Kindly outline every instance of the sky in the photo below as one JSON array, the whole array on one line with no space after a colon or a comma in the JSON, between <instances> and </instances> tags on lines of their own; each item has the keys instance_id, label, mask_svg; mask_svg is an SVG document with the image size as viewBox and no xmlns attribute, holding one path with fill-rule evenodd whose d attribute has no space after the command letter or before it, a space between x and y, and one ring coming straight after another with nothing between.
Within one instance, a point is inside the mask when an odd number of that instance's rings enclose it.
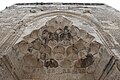
<instances>
[{"instance_id":1,"label":"sky","mask_svg":"<svg viewBox=\"0 0 120 80\"><path fill-rule=\"evenodd\" d=\"M71 2L84 3L104 3L110 6L111 6L116 9L120 11L120 0L0 0L0 11L4 10L6 6L10 6L16 3L26 3L39 2L68 2L73 3Z\"/></svg>"}]
</instances>

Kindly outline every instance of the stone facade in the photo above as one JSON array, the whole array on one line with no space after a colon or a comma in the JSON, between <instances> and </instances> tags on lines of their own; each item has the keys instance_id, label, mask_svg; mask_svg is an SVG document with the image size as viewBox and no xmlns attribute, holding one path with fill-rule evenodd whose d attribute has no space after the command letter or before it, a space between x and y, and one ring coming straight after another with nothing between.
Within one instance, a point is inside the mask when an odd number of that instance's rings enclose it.
<instances>
[{"instance_id":1,"label":"stone facade","mask_svg":"<svg viewBox=\"0 0 120 80\"><path fill-rule=\"evenodd\" d=\"M119 25L120 17L120 13L116 10L107 5L100 3L19 3L11 6L0 12L0 80L120 80L120 53L119 55L120 49L120 28L119 30L120 24Z\"/></svg>"}]
</instances>

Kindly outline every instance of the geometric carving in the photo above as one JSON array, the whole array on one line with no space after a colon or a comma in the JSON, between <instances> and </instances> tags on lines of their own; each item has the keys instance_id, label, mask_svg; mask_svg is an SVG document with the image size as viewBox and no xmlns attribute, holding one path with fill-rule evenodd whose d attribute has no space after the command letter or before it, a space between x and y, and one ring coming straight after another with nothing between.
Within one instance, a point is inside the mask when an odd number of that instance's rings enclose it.
<instances>
[{"instance_id":1,"label":"geometric carving","mask_svg":"<svg viewBox=\"0 0 120 80\"><path fill-rule=\"evenodd\" d=\"M21 55L21 53L23 57L22 62L23 67L21 67L25 75L26 74L32 74L34 71L34 69L42 69L44 74L51 73L76 73L76 74L80 73L84 73L86 68L88 69L88 73L90 73L94 72L94 71L93 67L91 68L90 66L94 66L93 65L95 58L94 60L94 55L96 55L99 51L101 44L95 41L93 41L95 37L91 35L87 32L84 30L77 28L79 27L74 26L72 22L62 16L58 16L46 22L45 26L44 26L39 29L32 31L31 34L28 35L23 38L25 39L16 44L19 46L15 48L17 49L18 47L19 51L18 49L19 54L17 55ZM54 70L57 69L59 70ZM62 70L63 68L63 72ZM39 75L41 75L40 73Z\"/></svg>"},{"instance_id":2,"label":"geometric carving","mask_svg":"<svg viewBox=\"0 0 120 80\"><path fill-rule=\"evenodd\" d=\"M40 59L45 60L46 60L50 59L51 53L51 48L47 45L41 45L41 48L39 50L40 55Z\"/></svg>"},{"instance_id":3,"label":"geometric carving","mask_svg":"<svg viewBox=\"0 0 120 80\"><path fill-rule=\"evenodd\" d=\"M1 40L0 47L0 80L119 80L120 73L119 54L120 50L119 41L120 36L119 33L120 32L119 25L119 18L117 14L116 10L112 10L109 6L99 3L20 3L6 8L5 10L0 13L0 42Z\"/></svg>"},{"instance_id":4,"label":"geometric carving","mask_svg":"<svg viewBox=\"0 0 120 80\"><path fill-rule=\"evenodd\" d=\"M77 61L76 61L74 66L77 68L85 68L93 64L94 61L93 56L92 54L88 54L85 59L80 59Z\"/></svg>"},{"instance_id":5,"label":"geometric carving","mask_svg":"<svg viewBox=\"0 0 120 80\"><path fill-rule=\"evenodd\" d=\"M62 46L55 46L53 50L53 54L54 54L56 59L58 60L62 60L64 55L65 55L65 48Z\"/></svg>"},{"instance_id":6,"label":"geometric carving","mask_svg":"<svg viewBox=\"0 0 120 80\"><path fill-rule=\"evenodd\" d=\"M75 26L73 27L71 23L72 23L72 22L61 16L56 16L58 17L54 18L46 23L46 25L42 27L39 31L39 37L43 42L45 44L49 44L50 41L54 42L55 44L55 42L63 45L67 45L65 46L72 44L73 41L78 41L76 40L80 37L76 36L79 34L79 29L76 27Z\"/></svg>"},{"instance_id":7,"label":"geometric carving","mask_svg":"<svg viewBox=\"0 0 120 80\"><path fill-rule=\"evenodd\" d=\"M101 46L101 44L95 41L94 41L90 43L89 53L91 53L93 55L97 54Z\"/></svg>"},{"instance_id":8,"label":"geometric carving","mask_svg":"<svg viewBox=\"0 0 120 80\"><path fill-rule=\"evenodd\" d=\"M34 49L39 50L41 48L42 42L38 37L36 40L35 38L35 40L31 42L33 46Z\"/></svg>"},{"instance_id":9,"label":"geometric carving","mask_svg":"<svg viewBox=\"0 0 120 80\"><path fill-rule=\"evenodd\" d=\"M86 42L90 43L95 37L91 35L84 30L80 29L80 38L84 40Z\"/></svg>"},{"instance_id":10,"label":"geometric carving","mask_svg":"<svg viewBox=\"0 0 120 80\"><path fill-rule=\"evenodd\" d=\"M85 59L81 59L81 66L82 68L87 67L93 64L94 61L93 56L92 54L88 54Z\"/></svg>"},{"instance_id":11,"label":"geometric carving","mask_svg":"<svg viewBox=\"0 0 120 80\"><path fill-rule=\"evenodd\" d=\"M61 60L60 66L63 68L71 68L72 66L72 61L68 60L70 59L65 58L62 62Z\"/></svg>"},{"instance_id":12,"label":"geometric carving","mask_svg":"<svg viewBox=\"0 0 120 80\"><path fill-rule=\"evenodd\" d=\"M58 66L58 62L55 60L51 58L49 61L46 61L45 59L44 66L48 68L48 67L53 68L59 67Z\"/></svg>"},{"instance_id":13,"label":"geometric carving","mask_svg":"<svg viewBox=\"0 0 120 80\"><path fill-rule=\"evenodd\" d=\"M43 68L43 62L39 60L40 61L36 60L38 59L36 58L31 54L27 54L23 57L24 63L23 61L24 65L23 63L23 68L22 68L25 74L31 73L35 70L32 68Z\"/></svg>"}]
</instances>

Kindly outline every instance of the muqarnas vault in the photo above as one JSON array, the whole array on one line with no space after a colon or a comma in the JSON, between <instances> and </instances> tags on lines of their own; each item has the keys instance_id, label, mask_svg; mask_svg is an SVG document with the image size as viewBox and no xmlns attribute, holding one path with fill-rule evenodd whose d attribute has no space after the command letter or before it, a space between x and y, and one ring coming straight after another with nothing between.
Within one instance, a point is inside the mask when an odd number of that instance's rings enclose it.
<instances>
[{"instance_id":1,"label":"muqarnas vault","mask_svg":"<svg viewBox=\"0 0 120 80\"><path fill-rule=\"evenodd\" d=\"M105 4L99 3L17 3L7 8L0 12L0 80L120 80L120 12L109 6Z\"/></svg>"}]
</instances>

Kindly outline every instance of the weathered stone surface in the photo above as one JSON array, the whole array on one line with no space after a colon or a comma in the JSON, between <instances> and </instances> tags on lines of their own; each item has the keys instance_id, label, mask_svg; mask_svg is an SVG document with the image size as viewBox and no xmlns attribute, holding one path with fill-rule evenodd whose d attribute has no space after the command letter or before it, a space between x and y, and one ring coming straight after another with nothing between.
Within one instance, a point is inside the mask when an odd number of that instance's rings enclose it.
<instances>
[{"instance_id":1,"label":"weathered stone surface","mask_svg":"<svg viewBox=\"0 0 120 80\"><path fill-rule=\"evenodd\" d=\"M19 3L14 5L7 8L0 13L0 80L120 80L120 53L119 55L120 49L119 31L120 23L120 13L108 6L104 4L98 3Z\"/></svg>"}]
</instances>

